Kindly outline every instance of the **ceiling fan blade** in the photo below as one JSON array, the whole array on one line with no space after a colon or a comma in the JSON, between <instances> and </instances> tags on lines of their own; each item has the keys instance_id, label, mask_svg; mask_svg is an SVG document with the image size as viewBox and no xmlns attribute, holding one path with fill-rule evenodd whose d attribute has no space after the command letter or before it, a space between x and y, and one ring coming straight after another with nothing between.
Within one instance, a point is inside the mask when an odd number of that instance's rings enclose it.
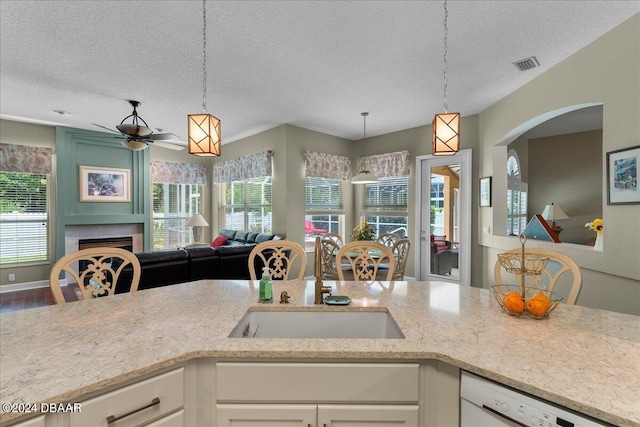
<instances>
[{"instance_id":1,"label":"ceiling fan blade","mask_svg":"<svg viewBox=\"0 0 640 427\"><path fill-rule=\"evenodd\" d=\"M154 133L148 136L147 138L152 140L155 141L161 141L182 143L183 141L176 135L172 133L168 132L164 132L160 133Z\"/></svg>"},{"instance_id":2,"label":"ceiling fan blade","mask_svg":"<svg viewBox=\"0 0 640 427\"><path fill-rule=\"evenodd\" d=\"M114 133L121 134L121 132L109 128L95 123L91 123L94 125L107 130Z\"/></svg>"},{"instance_id":3,"label":"ceiling fan blade","mask_svg":"<svg viewBox=\"0 0 640 427\"><path fill-rule=\"evenodd\" d=\"M157 141L152 141L153 145L156 146L169 149L176 150L180 151L185 149L187 145L186 143L180 143L180 144L173 142L159 141L155 140Z\"/></svg>"}]
</instances>

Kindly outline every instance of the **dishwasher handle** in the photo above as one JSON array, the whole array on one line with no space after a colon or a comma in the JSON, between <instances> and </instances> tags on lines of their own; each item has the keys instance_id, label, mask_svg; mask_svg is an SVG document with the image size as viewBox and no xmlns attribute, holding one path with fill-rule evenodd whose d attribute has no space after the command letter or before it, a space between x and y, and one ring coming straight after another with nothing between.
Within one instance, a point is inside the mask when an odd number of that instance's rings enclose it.
<instances>
[{"instance_id":1,"label":"dishwasher handle","mask_svg":"<svg viewBox=\"0 0 640 427\"><path fill-rule=\"evenodd\" d=\"M529 427L529 426L502 413L488 406L483 404L482 407L484 409L499 416L516 424L523 427Z\"/></svg>"}]
</instances>

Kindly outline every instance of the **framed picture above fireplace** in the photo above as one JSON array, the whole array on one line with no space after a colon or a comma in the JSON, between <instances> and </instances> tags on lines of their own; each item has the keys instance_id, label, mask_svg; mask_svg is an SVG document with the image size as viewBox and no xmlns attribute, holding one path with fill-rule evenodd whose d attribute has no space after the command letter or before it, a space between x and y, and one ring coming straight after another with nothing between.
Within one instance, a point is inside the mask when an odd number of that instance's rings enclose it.
<instances>
[{"instance_id":1,"label":"framed picture above fireplace","mask_svg":"<svg viewBox=\"0 0 640 427\"><path fill-rule=\"evenodd\" d=\"M80 202L130 202L131 198L130 193L130 170L126 169L107 168L91 166L79 166Z\"/></svg>"}]
</instances>

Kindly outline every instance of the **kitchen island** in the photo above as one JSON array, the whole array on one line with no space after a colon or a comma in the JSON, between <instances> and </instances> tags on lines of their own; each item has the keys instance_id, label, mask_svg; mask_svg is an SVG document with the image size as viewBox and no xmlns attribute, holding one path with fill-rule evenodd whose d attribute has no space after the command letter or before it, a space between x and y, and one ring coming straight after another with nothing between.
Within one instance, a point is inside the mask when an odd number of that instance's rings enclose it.
<instances>
[{"instance_id":1,"label":"kitchen island","mask_svg":"<svg viewBox=\"0 0 640 427\"><path fill-rule=\"evenodd\" d=\"M640 317L561 303L545 320L512 317L502 312L490 291L440 282L324 282L332 287L334 295L348 295L353 300L349 306L314 306L314 283L303 281L274 282L274 304L258 304L258 282L204 280L109 297L26 310L0 315L0 395L3 403L61 403L82 401L88 395L195 359L208 358L232 360L389 361L437 360L477 374L612 424L630 426L640 424ZM251 307L261 310L388 310L404 334L404 339L257 339L228 338L229 333ZM0 423L4 424L22 415L14 412L0 414ZM290 297L290 304L279 304L276 297L286 290Z\"/></svg>"}]
</instances>

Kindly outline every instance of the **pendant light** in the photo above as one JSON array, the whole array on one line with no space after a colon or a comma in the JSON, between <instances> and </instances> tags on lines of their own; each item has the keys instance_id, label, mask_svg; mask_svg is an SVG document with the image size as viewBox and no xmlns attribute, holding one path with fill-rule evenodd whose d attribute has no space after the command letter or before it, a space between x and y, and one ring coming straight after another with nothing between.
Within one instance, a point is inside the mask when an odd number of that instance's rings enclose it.
<instances>
[{"instance_id":1,"label":"pendant light","mask_svg":"<svg viewBox=\"0 0 640 427\"><path fill-rule=\"evenodd\" d=\"M437 156L442 155L454 155L459 151L460 137L459 138L460 113L448 113L447 90L447 73L448 69L447 54L448 49L447 40L448 29L447 24L448 13L447 6L447 0L444 0L444 7L445 14L444 23L444 113L436 114L432 123L432 154Z\"/></svg>"},{"instance_id":2,"label":"pendant light","mask_svg":"<svg viewBox=\"0 0 640 427\"><path fill-rule=\"evenodd\" d=\"M378 182L378 178L367 170L361 170L357 175L352 178L351 183L354 184L369 184ZM360 116L363 116L364 125L363 130L363 140L366 139L366 117L370 114L367 112L362 112Z\"/></svg>"},{"instance_id":3,"label":"pendant light","mask_svg":"<svg viewBox=\"0 0 640 427\"><path fill-rule=\"evenodd\" d=\"M203 0L203 90L202 113L188 115L188 143L189 153L199 156L221 156L221 125L220 120L207 112L206 105L206 82L207 78L206 63L207 59L206 50L206 43L207 39L206 34L206 0Z\"/></svg>"}]
</instances>

